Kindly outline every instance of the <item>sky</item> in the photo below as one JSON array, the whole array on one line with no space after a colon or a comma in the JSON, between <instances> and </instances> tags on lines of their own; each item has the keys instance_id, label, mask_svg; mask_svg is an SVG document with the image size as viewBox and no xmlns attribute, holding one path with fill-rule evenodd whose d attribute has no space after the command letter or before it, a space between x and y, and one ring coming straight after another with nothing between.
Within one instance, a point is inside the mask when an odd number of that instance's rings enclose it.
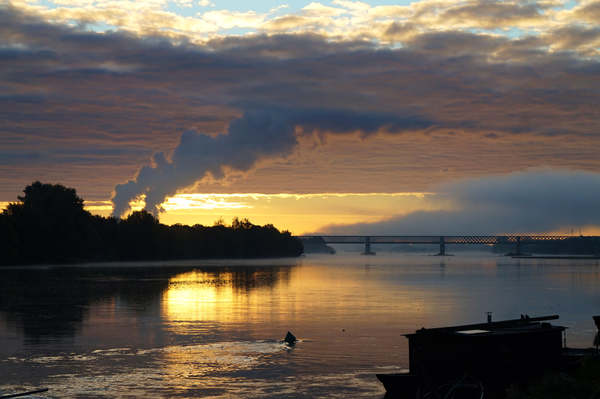
<instances>
[{"instance_id":1,"label":"sky","mask_svg":"<svg viewBox=\"0 0 600 399\"><path fill-rule=\"evenodd\" d=\"M600 1L542 0L538 1L448 0L395 1L311 1L107 0L0 0L0 205L15 200L25 186L36 180L75 187L89 210L97 214L123 216L144 206L164 223L207 224L240 216L260 224L270 223L298 234L318 232L386 234L495 234L521 232L600 233Z\"/></svg>"}]
</instances>

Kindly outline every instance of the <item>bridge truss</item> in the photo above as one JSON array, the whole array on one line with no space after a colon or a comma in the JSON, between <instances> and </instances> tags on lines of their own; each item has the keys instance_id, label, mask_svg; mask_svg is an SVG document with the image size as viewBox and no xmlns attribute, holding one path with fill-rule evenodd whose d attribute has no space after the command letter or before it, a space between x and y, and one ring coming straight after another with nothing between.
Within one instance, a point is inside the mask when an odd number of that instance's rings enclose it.
<instances>
[{"instance_id":1,"label":"bridge truss","mask_svg":"<svg viewBox=\"0 0 600 399\"><path fill-rule=\"evenodd\" d=\"M365 254L372 254L371 249L372 244L440 244L440 251L438 255L445 255L445 244L478 245L515 244L515 255L521 255L521 244L534 242L564 240L575 237L564 235L441 235L420 235L410 236L406 235L388 236L328 235L298 236L302 239L320 238L327 244L365 244Z\"/></svg>"}]
</instances>

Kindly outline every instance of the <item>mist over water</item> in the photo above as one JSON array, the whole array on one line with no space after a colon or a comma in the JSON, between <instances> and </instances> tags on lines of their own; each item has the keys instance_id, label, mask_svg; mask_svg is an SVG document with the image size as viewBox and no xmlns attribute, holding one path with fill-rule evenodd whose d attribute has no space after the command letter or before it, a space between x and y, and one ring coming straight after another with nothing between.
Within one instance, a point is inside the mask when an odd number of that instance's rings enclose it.
<instances>
[{"instance_id":1,"label":"mist over water","mask_svg":"<svg viewBox=\"0 0 600 399\"><path fill-rule=\"evenodd\" d=\"M518 260L486 253L462 253L443 258L420 254L384 254L367 257L342 252L338 255L264 261L192 261L1 269L0 278L0 393L45 385L51 389L45 397L252 397L351 397L382 398L384 391L373 375L378 372L389 372L408 367L406 334L419 328L485 321L485 312L492 311L494 319L516 318L522 313L537 315L561 314L557 324L568 326L568 346L591 347L596 330L591 318L600 306L600 268L597 260ZM301 341L292 349L279 342L290 329Z\"/></svg>"}]
</instances>

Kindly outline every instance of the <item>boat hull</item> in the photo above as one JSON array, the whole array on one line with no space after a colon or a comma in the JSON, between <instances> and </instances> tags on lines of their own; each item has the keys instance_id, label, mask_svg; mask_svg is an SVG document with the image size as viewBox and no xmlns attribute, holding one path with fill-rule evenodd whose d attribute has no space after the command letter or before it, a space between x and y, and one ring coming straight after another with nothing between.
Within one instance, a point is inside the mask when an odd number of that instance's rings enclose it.
<instances>
[{"instance_id":1,"label":"boat hull","mask_svg":"<svg viewBox=\"0 0 600 399\"><path fill-rule=\"evenodd\" d=\"M394 374L376 374L376 376L384 386L387 393L392 395L393 398L412 399L417 398L420 384L420 379L414 375L406 373L396 373Z\"/></svg>"}]
</instances>

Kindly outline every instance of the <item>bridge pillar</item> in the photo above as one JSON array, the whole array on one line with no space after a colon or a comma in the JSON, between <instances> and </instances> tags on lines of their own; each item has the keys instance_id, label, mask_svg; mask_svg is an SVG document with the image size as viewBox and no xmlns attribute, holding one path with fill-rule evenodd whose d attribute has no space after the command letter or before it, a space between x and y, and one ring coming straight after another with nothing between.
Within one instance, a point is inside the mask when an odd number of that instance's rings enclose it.
<instances>
[{"instance_id":1,"label":"bridge pillar","mask_svg":"<svg viewBox=\"0 0 600 399\"><path fill-rule=\"evenodd\" d=\"M520 256L522 255L521 250L521 237L519 236L517 236L516 241L516 245L515 256Z\"/></svg>"},{"instance_id":2,"label":"bridge pillar","mask_svg":"<svg viewBox=\"0 0 600 399\"><path fill-rule=\"evenodd\" d=\"M366 255L375 255L375 252L372 252L371 249L370 236L366 236L365 239L365 249L363 253L361 254Z\"/></svg>"},{"instance_id":3,"label":"bridge pillar","mask_svg":"<svg viewBox=\"0 0 600 399\"><path fill-rule=\"evenodd\" d=\"M445 248L445 240L443 236L440 236L439 244L440 246L440 250L438 254L436 255L440 256L444 256L446 255Z\"/></svg>"}]
</instances>

